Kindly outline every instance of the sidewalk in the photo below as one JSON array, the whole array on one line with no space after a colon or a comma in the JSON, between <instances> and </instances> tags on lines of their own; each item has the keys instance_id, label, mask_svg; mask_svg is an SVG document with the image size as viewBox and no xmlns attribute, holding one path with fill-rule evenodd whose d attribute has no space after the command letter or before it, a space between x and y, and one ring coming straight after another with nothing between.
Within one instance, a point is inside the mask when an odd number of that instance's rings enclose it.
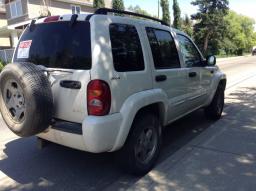
<instances>
[{"instance_id":1,"label":"sidewalk","mask_svg":"<svg viewBox=\"0 0 256 191\"><path fill-rule=\"evenodd\" d=\"M196 190L209 191L207 190L226 191L228 190L233 191L239 190L254 191L256 188L256 82L256 77L245 81L234 88L230 89L226 92L226 106L223 118L218 121L173 155L168 158L147 175L139 180L131 187L127 190L152 190L167 191L171 190L180 191L191 191Z\"/></svg>"}]
</instances>

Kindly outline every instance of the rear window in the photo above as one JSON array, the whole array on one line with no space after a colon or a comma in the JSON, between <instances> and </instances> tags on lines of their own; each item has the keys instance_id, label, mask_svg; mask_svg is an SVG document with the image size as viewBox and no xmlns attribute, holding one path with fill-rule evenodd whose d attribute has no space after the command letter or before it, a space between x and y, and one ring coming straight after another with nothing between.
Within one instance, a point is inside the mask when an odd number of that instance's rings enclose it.
<instances>
[{"instance_id":1,"label":"rear window","mask_svg":"<svg viewBox=\"0 0 256 191\"><path fill-rule=\"evenodd\" d=\"M14 58L14 62L31 62L37 65L42 65L49 68L79 69L84 70L91 69L91 47L90 30L90 26L89 22L76 22L72 27L69 22L53 22L51 23L44 23L36 25L30 29L28 26L21 38L15 53Z\"/></svg>"}]
</instances>

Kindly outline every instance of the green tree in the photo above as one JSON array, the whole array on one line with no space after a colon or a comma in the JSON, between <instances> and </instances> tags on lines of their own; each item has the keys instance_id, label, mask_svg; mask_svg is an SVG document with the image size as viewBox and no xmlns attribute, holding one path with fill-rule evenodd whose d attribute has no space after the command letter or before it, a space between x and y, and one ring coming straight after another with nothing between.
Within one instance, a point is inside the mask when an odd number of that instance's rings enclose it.
<instances>
[{"instance_id":1,"label":"green tree","mask_svg":"<svg viewBox=\"0 0 256 191\"><path fill-rule=\"evenodd\" d=\"M141 7L137 5L133 7L133 6L128 7L128 10L133 12L136 13L148 16L151 16L148 12L142 9L141 8Z\"/></svg>"},{"instance_id":2,"label":"green tree","mask_svg":"<svg viewBox=\"0 0 256 191\"><path fill-rule=\"evenodd\" d=\"M181 11L178 3L177 0L173 0L173 14L174 18L173 25L174 28L181 29L182 22L181 19Z\"/></svg>"},{"instance_id":3,"label":"green tree","mask_svg":"<svg viewBox=\"0 0 256 191\"><path fill-rule=\"evenodd\" d=\"M193 36L193 23L191 19L190 19L188 15L185 15L185 18L181 20L181 30L188 34L189 36Z\"/></svg>"},{"instance_id":4,"label":"green tree","mask_svg":"<svg viewBox=\"0 0 256 191\"><path fill-rule=\"evenodd\" d=\"M253 47L256 47L256 32L254 32L253 36L253 40L252 41Z\"/></svg>"},{"instance_id":5,"label":"green tree","mask_svg":"<svg viewBox=\"0 0 256 191\"><path fill-rule=\"evenodd\" d=\"M201 47L203 50L204 54L212 53L216 54L218 45L223 37L224 34L227 28L226 22L223 18L228 14L229 6L229 1L227 0L194 0L191 4L198 7L199 8L197 13L193 15L192 16L192 20L196 20L196 24L194 26L194 37L196 41Z\"/></svg>"},{"instance_id":6,"label":"green tree","mask_svg":"<svg viewBox=\"0 0 256 191\"><path fill-rule=\"evenodd\" d=\"M245 52L250 52L252 47L253 47L256 39L256 34L254 31L254 27L255 21L252 19L248 17L241 15L240 15L233 11L229 11L228 15L223 18L226 22L228 30L225 34L224 39L220 47L221 49L222 47L226 55L232 54L241 55Z\"/></svg>"},{"instance_id":7,"label":"green tree","mask_svg":"<svg viewBox=\"0 0 256 191\"><path fill-rule=\"evenodd\" d=\"M161 0L160 4L162 9L162 20L166 22L169 26L170 24L170 17L169 4L169 0Z\"/></svg>"},{"instance_id":8,"label":"green tree","mask_svg":"<svg viewBox=\"0 0 256 191\"><path fill-rule=\"evenodd\" d=\"M6 64L4 61L0 60L0 72L1 72Z\"/></svg>"},{"instance_id":9,"label":"green tree","mask_svg":"<svg viewBox=\"0 0 256 191\"><path fill-rule=\"evenodd\" d=\"M93 0L93 7L96 8L104 8L105 7L105 3L104 0Z\"/></svg>"},{"instance_id":10,"label":"green tree","mask_svg":"<svg viewBox=\"0 0 256 191\"><path fill-rule=\"evenodd\" d=\"M123 0L113 0L112 3L112 5L113 9L120 10L124 10L125 8L124 9L124 4Z\"/></svg>"}]
</instances>

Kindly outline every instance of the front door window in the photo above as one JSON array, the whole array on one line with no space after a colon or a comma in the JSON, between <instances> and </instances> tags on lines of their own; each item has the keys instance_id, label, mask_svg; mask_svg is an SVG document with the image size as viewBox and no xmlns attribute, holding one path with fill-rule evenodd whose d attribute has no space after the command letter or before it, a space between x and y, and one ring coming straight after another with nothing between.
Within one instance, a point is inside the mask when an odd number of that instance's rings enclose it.
<instances>
[{"instance_id":1,"label":"front door window","mask_svg":"<svg viewBox=\"0 0 256 191\"><path fill-rule=\"evenodd\" d=\"M181 51L185 65L189 68L192 67L198 67L202 66L202 58L200 54L195 46L191 41L190 39L183 35L177 34L180 46Z\"/></svg>"}]
</instances>

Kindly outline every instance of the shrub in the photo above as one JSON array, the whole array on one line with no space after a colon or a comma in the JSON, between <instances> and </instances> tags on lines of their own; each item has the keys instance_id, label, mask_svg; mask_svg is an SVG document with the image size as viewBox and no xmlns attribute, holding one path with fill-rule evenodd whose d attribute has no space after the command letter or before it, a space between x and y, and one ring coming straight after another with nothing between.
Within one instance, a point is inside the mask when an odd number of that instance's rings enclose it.
<instances>
[{"instance_id":1,"label":"shrub","mask_svg":"<svg viewBox=\"0 0 256 191\"><path fill-rule=\"evenodd\" d=\"M0 60L0 73L6 64L4 61Z\"/></svg>"}]
</instances>

